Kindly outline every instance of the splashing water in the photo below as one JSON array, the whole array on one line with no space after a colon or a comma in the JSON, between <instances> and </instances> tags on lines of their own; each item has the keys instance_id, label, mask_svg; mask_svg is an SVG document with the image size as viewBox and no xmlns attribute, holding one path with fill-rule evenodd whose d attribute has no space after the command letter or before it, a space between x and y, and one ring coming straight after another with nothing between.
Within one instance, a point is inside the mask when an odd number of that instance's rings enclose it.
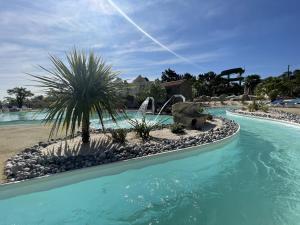
<instances>
[{"instance_id":1,"label":"splashing water","mask_svg":"<svg viewBox=\"0 0 300 225\"><path fill-rule=\"evenodd\" d=\"M182 101L185 102L185 97L184 96L180 94L175 94L177 95L173 95L171 98L170 97L168 101L166 101L162 108L160 110L155 119L155 122L163 110L168 104L169 102L175 98L180 97L178 98L182 98Z\"/></svg>"},{"instance_id":2,"label":"splashing water","mask_svg":"<svg viewBox=\"0 0 300 225\"><path fill-rule=\"evenodd\" d=\"M154 98L152 97L147 97L141 105L137 113L137 117L142 116L144 116L146 113L150 100L151 100L152 106L152 114L154 114L155 110Z\"/></svg>"}]
</instances>

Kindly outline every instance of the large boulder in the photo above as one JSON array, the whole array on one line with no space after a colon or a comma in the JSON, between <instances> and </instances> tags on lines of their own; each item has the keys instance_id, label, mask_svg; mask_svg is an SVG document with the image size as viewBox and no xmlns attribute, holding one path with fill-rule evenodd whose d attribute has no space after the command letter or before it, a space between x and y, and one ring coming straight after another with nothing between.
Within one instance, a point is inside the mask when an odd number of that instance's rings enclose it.
<instances>
[{"instance_id":1,"label":"large boulder","mask_svg":"<svg viewBox=\"0 0 300 225\"><path fill-rule=\"evenodd\" d=\"M205 123L208 117L208 114L203 114L202 111L203 111L202 104L198 102L181 102L174 104L172 107L172 112L173 118L175 123L179 123L184 124L185 128L192 129L201 129Z\"/></svg>"}]
</instances>

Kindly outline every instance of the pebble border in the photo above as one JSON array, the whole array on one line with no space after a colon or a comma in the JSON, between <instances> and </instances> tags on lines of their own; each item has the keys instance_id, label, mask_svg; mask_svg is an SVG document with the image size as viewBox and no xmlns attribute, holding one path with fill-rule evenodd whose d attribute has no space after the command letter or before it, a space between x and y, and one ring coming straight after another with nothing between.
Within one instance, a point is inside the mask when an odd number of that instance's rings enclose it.
<instances>
[{"instance_id":1,"label":"pebble border","mask_svg":"<svg viewBox=\"0 0 300 225\"><path fill-rule=\"evenodd\" d=\"M220 117L214 117L222 120L222 128L212 129L200 135L192 137L181 138L178 140L165 140L155 143L146 142L142 144L128 144L116 146L110 149L101 149L96 153L92 155L63 156L43 155L41 149L58 141L41 142L30 148L26 148L21 152L7 160L5 165L4 172L7 178L7 182L14 182L58 173L78 169L99 165L136 158L154 155L175 150L179 150L195 146L199 146L219 141L233 135L239 130L239 126L236 122Z\"/></svg>"}]
</instances>

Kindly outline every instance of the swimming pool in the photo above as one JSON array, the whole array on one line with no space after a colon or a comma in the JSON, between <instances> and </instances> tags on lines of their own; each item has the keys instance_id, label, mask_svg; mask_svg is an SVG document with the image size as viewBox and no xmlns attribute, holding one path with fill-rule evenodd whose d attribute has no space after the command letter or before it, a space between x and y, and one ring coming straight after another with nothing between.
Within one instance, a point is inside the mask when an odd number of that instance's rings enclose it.
<instances>
[{"instance_id":1,"label":"swimming pool","mask_svg":"<svg viewBox=\"0 0 300 225\"><path fill-rule=\"evenodd\" d=\"M41 124L42 120L46 117L46 112L42 111L24 111L22 112L8 112L0 113L0 126L7 125L33 124ZM130 127L130 125L127 120L124 116L124 114L121 114L117 116L117 124L112 121L109 117L104 117L104 124L106 128L126 128ZM99 120L96 115L93 115L90 122L91 122L91 127L96 129L100 128L100 124ZM163 122L161 123L167 124L172 123L172 117L164 115L160 115L157 120ZM127 111L126 113L129 117L134 118L138 116L136 111ZM146 116L146 120L154 120L156 117L156 115L147 114Z\"/></svg>"},{"instance_id":2,"label":"swimming pool","mask_svg":"<svg viewBox=\"0 0 300 225\"><path fill-rule=\"evenodd\" d=\"M0 112L0 126L3 125L8 125L27 124L37 124L41 123L41 120L44 119L45 115L45 112L33 111L23 111L21 112Z\"/></svg>"},{"instance_id":3,"label":"swimming pool","mask_svg":"<svg viewBox=\"0 0 300 225\"><path fill-rule=\"evenodd\" d=\"M95 178L57 188L0 200L0 224L37 224L41 225L60 224L103 224L107 225L152 224L170 224L175 225L192 224L253 225L300 224L300 151L299 128L269 121L239 117L232 117L241 125L241 131L234 141L213 151L208 151L178 159L128 170L112 175ZM224 110L216 109L217 114L224 114Z\"/></svg>"}]
</instances>

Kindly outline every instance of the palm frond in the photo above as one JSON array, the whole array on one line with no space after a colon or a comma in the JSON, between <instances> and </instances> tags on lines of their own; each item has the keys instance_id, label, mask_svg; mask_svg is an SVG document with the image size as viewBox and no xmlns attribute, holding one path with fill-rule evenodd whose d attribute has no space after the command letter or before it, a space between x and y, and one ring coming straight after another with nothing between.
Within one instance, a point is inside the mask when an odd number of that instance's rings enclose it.
<instances>
[{"instance_id":1,"label":"palm frond","mask_svg":"<svg viewBox=\"0 0 300 225\"><path fill-rule=\"evenodd\" d=\"M37 75L29 74L38 82L38 86L43 88L57 98L49 107L47 113L44 123L52 123L51 136L56 133L61 129L65 129L66 134L74 135L75 131L81 126L84 119L89 118L92 113L97 113L101 125L104 129L104 114L106 113L114 122L118 113L120 84L117 78L118 73L112 71L112 67L106 64L102 58L96 56L92 53L87 55L83 52L79 52L75 49L69 54L67 54L67 64L60 59L54 56L49 56L53 66L50 70L40 66L46 73L46 75Z\"/></svg>"}]
</instances>

